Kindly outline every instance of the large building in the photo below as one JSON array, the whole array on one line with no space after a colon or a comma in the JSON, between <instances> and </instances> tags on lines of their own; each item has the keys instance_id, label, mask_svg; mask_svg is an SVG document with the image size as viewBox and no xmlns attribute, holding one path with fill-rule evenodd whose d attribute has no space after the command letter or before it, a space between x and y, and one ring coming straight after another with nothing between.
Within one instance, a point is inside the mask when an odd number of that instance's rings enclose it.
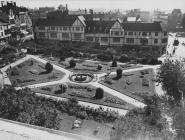
<instances>
[{"instance_id":1,"label":"large building","mask_svg":"<svg viewBox=\"0 0 185 140\"><path fill-rule=\"evenodd\" d=\"M167 44L167 32L163 30L163 29L160 22L146 23L138 22L128 23L130 22L122 23L118 20L111 21L105 20L107 21L101 20L88 20L86 21L82 19L84 18L79 18L79 16L68 16L70 17L65 17L58 19L40 19L37 23L35 29L35 31L37 39L43 39L64 40L75 41L96 42L100 44L100 45L111 46L137 45L148 46L159 46L162 48L166 46Z\"/></svg>"},{"instance_id":2,"label":"large building","mask_svg":"<svg viewBox=\"0 0 185 140\"><path fill-rule=\"evenodd\" d=\"M75 16L68 16L70 17L65 17L58 19L41 19L36 23L35 32L37 39L49 39L53 40L74 41L84 41L85 37L84 35L85 31L85 25L84 23L79 17Z\"/></svg>"},{"instance_id":3,"label":"large building","mask_svg":"<svg viewBox=\"0 0 185 140\"><path fill-rule=\"evenodd\" d=\"M4 21L0 20L0 43L5 42L9 40L11 36L10 33L10 28L9 23L8 23Z\"/></svg>"}]
</instances>

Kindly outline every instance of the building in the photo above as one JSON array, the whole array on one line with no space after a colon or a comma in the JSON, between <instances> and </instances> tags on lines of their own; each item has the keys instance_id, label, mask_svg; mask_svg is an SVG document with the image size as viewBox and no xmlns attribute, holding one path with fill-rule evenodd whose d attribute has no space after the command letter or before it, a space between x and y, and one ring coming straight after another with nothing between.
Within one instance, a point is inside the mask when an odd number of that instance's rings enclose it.
<instances>
[{"instance_id":1,"label":"building","mask_svg":"<svg viewBox=\"0 0 185 140\"><path fill-rule=\"evenodd\" d=\"M0 43L5 42L9 40L11 36L10 31L10 27L9 23L5 22L1 20L0 21Z\"/></svg>"},{"instance_id":2,"label":"building","mask_svg":"<svg viewBox=\"0 0 185 140\"><path fill-rule=\"evenodd\" d=\"M35 31L35 36L36 34L37 39L46 39L55 40L72 41L84 41L85 26L83 21L77 16L69 16L67 17L63 17L59 19L39 19L37 23L36 22Z\"/></svg>"},{"instance_id":3,"label":"building","mask_svg":"<svg viewBox=\"0 0 185 140\"><path fill-rule=\"evenodd\" d=\"M93 42L97 43L101 46L122 46L126 45L149 46L157 46L161 48L161 51L167 44L167 40L168 36L166 31L163 28L160 22L147 23L137 22L129 22L121 23L120 20L88 20L84 21L84 18L77 17L71 16L68 17L64 17L59 19L40 19L36 26L36 37L39 39L48 39L61 40L78 41Z\"/></svg>"}]
</instances>

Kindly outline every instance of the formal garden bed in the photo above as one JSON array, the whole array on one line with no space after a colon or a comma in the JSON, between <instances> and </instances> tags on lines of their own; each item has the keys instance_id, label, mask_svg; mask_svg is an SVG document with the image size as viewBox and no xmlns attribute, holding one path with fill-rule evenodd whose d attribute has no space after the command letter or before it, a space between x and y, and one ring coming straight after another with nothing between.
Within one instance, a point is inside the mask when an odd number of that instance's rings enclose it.
<instances>
[{"instance_id":1,"label":"formal garden bed","mask_svg":"<svg viewBox=\"0 0 185 140\"><path fill-rule=\"evenodd\" d=\"M155 94L155 83L154 74L152 69L147 69L145 70L130 72L123 73L118 79L117 74L113 75L109 75L108 77L102 77L102 80L99 82L102 84L118 91L122 93L130 96L138 100L143 101L144 97L149 96L151 96Z\"/></svg>"},{"instance_id":2,"label":"formal garden bed","mask_svg":"<svg viewBox=\"0 0 185 140\"><path fill-rule=\"evenodd\" d=\"M24 86L41 83L46 82L54 81L59 80L64 76L64 73L53 68L53 67L49 62L49 71L47 70L46 65L46 64L39 62L33 59L30 59L12 68L10 67L7 71L8 76L13 86Z\"/></svg>"},{"instance_id":3,"label":"formal garden bed","mask_svg":"<svg viewBox=\"0 0 185 140\"><path fill-rule=\"evenodd\" d=\"M70 71L77 73L87 73L98 74L105 73L109 72L116 71L116 69L121 68L122 70L138 68L142 67L141 65L125 63L121 64L116 61L116 65L113 65L113 62L94 61L83 59L64 58L63 60L62 60L58 58L54 58L44 57L47 61L48 60L57 65L67 69ZM72 67L70 63L71 60L75 63Z\"/></svg>"},{"instance_id":4,"label":"formal garden bed","mask_svg":"<svg viewBox=\"0 0 185 140\"><path fill-rule=\"evenodd\" d=\"M134 106L130 104L125 101L121 100L121 99L110 94L105 92L103 92L103 96L98 99L94 98L96 95L96 88L90 85L80 85L68 83L68 84L55 85L51 85L49 86L36 88L32 89L32 91L44 94L47 94L56 96L66 98L70 98L75 97L77 100L97 104L114 107L124 109L130 109L128 110L135 108ZM60 86L63 85L67 87L64 89Z\"/></svg>"}]
</instances>

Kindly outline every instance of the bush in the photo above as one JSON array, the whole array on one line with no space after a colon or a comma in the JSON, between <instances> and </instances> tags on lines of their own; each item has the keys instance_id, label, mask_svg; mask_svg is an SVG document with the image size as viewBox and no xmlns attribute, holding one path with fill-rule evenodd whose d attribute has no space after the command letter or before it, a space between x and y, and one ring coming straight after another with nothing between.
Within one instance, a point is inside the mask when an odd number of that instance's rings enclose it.
<instances>
[{"instance_id":1,"label":"bush","mask_svg":"<svg viewBox=\"0 0 185 140\"><path fill-rule=\"evenodd\" d=\"M112 67L117 67L117 61L115 59L112 63Z\"/></svg>"},{"instance_id":2,"label":"bush","mask_svg":"<svg viewBox=\"0 0 185 140\"><path fill-rule=\"evenodd\" d=\"M100 54L96 56L98 57L97 58L102 61L110 61L114 58L113 57L112 55Z\"/></svg>"},{"instance_id":3,"label":"bush","mask_svg":"<svg viewBox=\"0 0 185 140\"><path fill-rule=\"evenodd\" d=\"M148 87L149 87L149 80L144 78L143 80L142 78L142 85Z\"/></svg>"},{"instance_id":4,"label":"bush","mask_svg":"<svg viewBox=\"0 0 185 140\"><path fill-rule=\"evenodd\" d=\"M58 86L60 87L62 93L65 93L66 92L68 87L67 86L66 84L62 84Z\"/></svg>"},{"instance_id":5,"label":"bush","mask_svg":"<svg viewBox=\"0 0 185 140\"><path fill-rule=\"evenodd\" d=\"M119 59L119 61L123 63L128 62L129 62L129 57L125 54L123 54Z\"/></svg>"},{"instance_id":6,"label":"bush","mask_svg":"<svg viewBox=\"0 0 185 140\"><path fill-rule=\"evenodd\" d=\"M117 72L117 77L118 79L122 78L122 69L117 69L116 74Z\"/></svg>"},{"instance_id":7,"label":"bush","mask_svg":"<svg viewBox=\"0 0 185 140\"><path fill-rule=\"evenodd\" d=\"M65 57L63 56L61 56L60 59L60 61L65 61Z\"/></svg>"},{"instance_id":8,"label":"bush","mask_svg":"<svg viewBox=\"0 0 185 140\"><path fill-rule=\"evenodd\" d=\"M162 64L162 61L158 61L160 60L153 58L149 60L148 64L153 65Z\"/></svg>"},{"instance_id":9,"label":"bush","mask_svg":"<svg viewBox=\"0 0 185 140\"><path fill-rule=\"evenodd\" d=\"M53 70L53 65L51 65L48 61L45 66L46 72L49 73Z\"/></svg>"},{"instance_id":10,"label":"bush","mask_svg":"<svg viewBox=\"0 0 185 140\"><path fill-rule=\"evenodd\" d=\"M99 63L97 69L100 70L102 69L102 65L100 64Z\"/></svg>"},{"instance_id":11,"label":"bush","mask_svg":"<svg viewBox=\"0 0 185 140\"><path fill-rule=\"evenodd\" d=\"M76 61L72 59L71 59L69 63L70 67L70 68L74 68L76 65Z\"/></svg>"},{"instance_id":12,"label":"bush","mask_svg":"<svg viewBox=\"0 0 185 140\"><path fill-rule=\"evenodd\" d=\"M97 99L102 99L103 98L104 90L101 88L97 88L96 91L94 98Z\"/></svg>"}]
</instances>

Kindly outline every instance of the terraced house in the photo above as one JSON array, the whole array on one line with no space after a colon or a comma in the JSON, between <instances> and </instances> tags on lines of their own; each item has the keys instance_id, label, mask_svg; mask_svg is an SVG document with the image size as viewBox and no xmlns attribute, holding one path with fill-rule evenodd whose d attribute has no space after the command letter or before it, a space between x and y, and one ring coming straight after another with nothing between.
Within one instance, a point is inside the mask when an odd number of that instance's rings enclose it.
<instances>
[{"instance_id":1,"label":"terraced house","mask_svg":"<svg viewBox=\"0 0 185 140\"><path fill-rule=\"evenodd\" d=\"M4 21L0 20L0 43L3 42L8 41L10 38L11 37L10 32L10 28L9 23L8 23Z\"/></svg>"},{"instance_id":2,"label":"terraced house","mask_svg":"<svg viewBox=\"0 0 185 140\"><path fill-rule=\"evenodd\" d=\"M37 23L35 31L38 39L46 39L64 40L79 41L92 42L96 42L100 44L101 47L102 45L109 46L122 46L126 45L151 46L161 46L161 48L165 47L167 44L167 40L168 36L166 31L164 31L162 27L160 22L147 23L137 22L131 22L133 23L125 22L127 23L122 23L118 20L113 21L93 20L89 20L85 21L85 19L82 19L77 16L76 17L70 18L64 17L66 18L61 18L57 20L42 19Z\"/></svg>"},{"instance_id":3,"label":"terraced house","mask_svg":"<svg viewBox=\"0 0 185 140\"><path fill-rule=\"evenodd\" d=\"M47 39L54 40L71 41L84 41L84 37L85 27L83 20L82 21L79 17L75 17L69 16L71 17L65 17L58 19L40 19L36 24L35 30L36 36L39 39Z\"/></svg>"}]
</instances>

